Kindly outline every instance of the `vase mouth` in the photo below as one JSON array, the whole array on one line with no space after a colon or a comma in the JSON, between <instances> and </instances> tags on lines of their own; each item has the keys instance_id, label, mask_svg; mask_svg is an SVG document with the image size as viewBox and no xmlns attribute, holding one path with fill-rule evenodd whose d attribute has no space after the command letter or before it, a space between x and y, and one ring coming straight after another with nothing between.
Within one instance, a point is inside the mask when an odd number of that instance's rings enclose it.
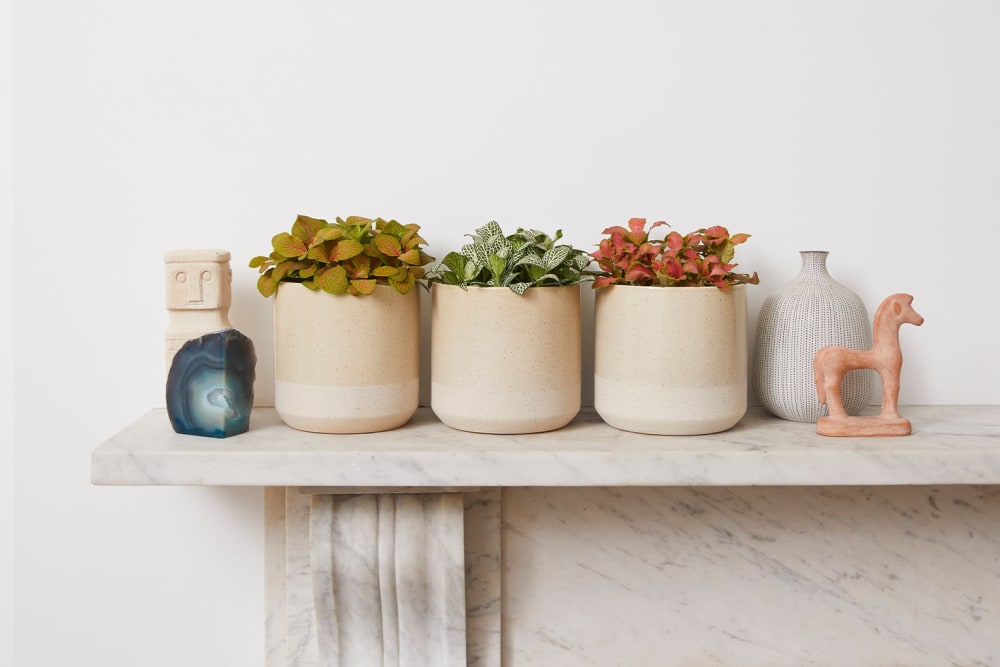
<instances>
[{"instance_id":1,"label":"vase mouth","mask_svg":"<svg viewBox=\"0 0 1000 667\"><path fill-rule=\"evenodd\" d=\"M817 254L828 255L830 251L824 250L800 250L799 253L804 255L807 254Z\"/></svg>"}]
</instances>

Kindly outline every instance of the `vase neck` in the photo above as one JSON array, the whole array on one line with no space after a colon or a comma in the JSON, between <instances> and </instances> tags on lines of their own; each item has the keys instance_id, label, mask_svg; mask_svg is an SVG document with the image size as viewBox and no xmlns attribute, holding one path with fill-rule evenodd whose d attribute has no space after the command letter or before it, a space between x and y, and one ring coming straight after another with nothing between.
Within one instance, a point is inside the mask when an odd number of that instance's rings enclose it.
<instances>
[{"instance_id":1,"label":"vase neck","mask_svg":"<svg viewBox=\"0 0 1000 667\"><path fill-rule=\"evenodd\" d=\"M828 251L800 251L801 263L800 276L805 276L828 275L826 266Z\"/></svg>"}]
</instances>

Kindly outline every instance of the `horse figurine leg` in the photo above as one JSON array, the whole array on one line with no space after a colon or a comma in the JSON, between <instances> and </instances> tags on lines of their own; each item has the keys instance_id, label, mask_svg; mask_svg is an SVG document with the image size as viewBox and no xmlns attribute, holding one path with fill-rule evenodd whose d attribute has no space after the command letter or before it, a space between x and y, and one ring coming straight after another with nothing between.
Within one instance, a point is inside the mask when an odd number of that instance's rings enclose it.
<instances>
[{"instance_id":1,"label":"horse figurine leg","mask_svg":"<svg viewBox=\"0 0 1000 667\"><path fill-rule=\"evenodd\" d=\"M847 412L844 408L844 401L840 394L840 382L843 376L841 369L837 365L837 348L831 347L820 350L823 354L817 352L813 360L813 375L816 381L816 395L820 403L826 404L827 412L831 417L839 417L846 416Z\"/></svg>"},{"instance_id":2,"label":"horse figurine leg","mask_svg":"<svg viewBox=\"0 0 1000 667\"><path fill-rule=\"evenodd\" d=\"M881 416L886 418L901 419L898 409L898 397L900 386L898 368L894 371L891 369L883 369L880 374L882 380L883 394L881 408Z\"/></svg>"},{"instance_id":3,"label":"horse figurine leg","mask_svg":"<svg viewBox=\"0 0 1000 667\"><path fill-rule=\"evenodd\" d=\"M838 418L847 416L841 394L841 384L845 370L842 366L843 362L841 353L842 348L829 346L818 351L814 357L813 368L818 400L822 404L826 404L829 416Z\"/></svg>"}]
</instances>

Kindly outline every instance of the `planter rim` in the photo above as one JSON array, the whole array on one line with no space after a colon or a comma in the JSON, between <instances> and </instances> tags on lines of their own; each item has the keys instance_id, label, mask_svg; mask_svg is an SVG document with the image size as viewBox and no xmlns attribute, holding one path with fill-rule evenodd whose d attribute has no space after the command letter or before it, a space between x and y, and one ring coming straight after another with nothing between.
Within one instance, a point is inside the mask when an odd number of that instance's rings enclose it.
<instances>
[{"instance_id":1,"label":"planter rim","mask_svg":"<svg viewBox=\"0 0 1000 667\"><path fill-rule=\"evenodd\" d=\"M452 285L436 282L431 284L432 288L438 287L459 289L463 291L478 290L506 290L515 293L506 286L467 286L463 287L458 285ZM570 285L549 285L533 286L528 288L525 293L537 289L548 289L569 288L580 287L583 283L577 283Z\"/></svg>"},{"instance_id":2,"label":"planter rim","mask_svg":"<svg viewBox=\"0 0 1000 667\"><path fill-rule=\"evenodd\" d=\"M338 294L329 293L321 289L314 290L304 287L302 283L291 281L282 281L278 283L277 290L287 285L293 285L305 290L310 293L320 294L324 294L331 297L349 297L363 300L366 296L354 296L348 293ZM418 287L416 286L409 292L405 294L400 293L389 285L376 284L376 289L383 288L390 289L401 296L406 296L417 291Z\"/></svg>"},{"instance_id":3,"label":"planter rim","mask_svg":"<svg viewBox=\"0 0 1000 667\"><path fill-rule=\"evenodd\" d=\"M597 292L605 290L609 288L621 288L633 290L672 291L685 290L713 290L723 293L727 292L713 285L705 286L649 286L618 284L613 284L594 290ZM730 290L741 288L747 288L746 284L730 285Z\"/></svg>"}]
</instances>

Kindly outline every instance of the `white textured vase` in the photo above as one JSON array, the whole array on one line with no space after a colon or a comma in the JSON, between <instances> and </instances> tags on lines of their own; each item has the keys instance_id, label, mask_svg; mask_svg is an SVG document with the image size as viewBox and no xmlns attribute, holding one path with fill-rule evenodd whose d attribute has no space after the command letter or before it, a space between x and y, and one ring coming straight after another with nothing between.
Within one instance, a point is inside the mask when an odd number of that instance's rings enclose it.
<instances>
[{"instance_id":1,"label":"white textured vase","mask_svg":"<svg viewBox=\"0 0 1000 667\"><path fill-rule=\"evenodd\" d=\"M754 389L763 406L778 417L797 422L815 422L826 413L826 407L818 402L813 373L813 356L821 348L832 344L865 351L872 347L872 328L868 313L862 299L832 278L826 269L828 251L801 251L801 273L782 289L766 298L759 312L752 375ZM848 414L855 415L870 401L872 394L872 370L856 370L846 374L842 387L843 402Z\"/></svg>"},{"instance_id":2,"label":"white textured vase","mask_svg":"<svg viewBox=\"0 0 1000 667\"><path fill-rule=\"evenodd\" d=\"M623 430L660 435L695 435L725 431L738 423L747 410L747 324L746 285L735 285L725 292L715 287L650 287L614 285L598 290L595 299L595 410L609 425Z\"/></svg>"},{"instance_id":3,"label":"white textured vase","mask_svg":"<svg viewBox=\"0 0 1000 667\"><path fill-rule=\"evenodd\" d=\"M274 298L275 409L286 424L300 430L327 433L363 433L393 429L406 423L415 412L418 404L419 378L419 296L415 290L403 296L391 287L379 285L371 295L359 297L310 290L297 283L280 283Z\"/></svg>"},{"instance_id":4,"label":"white textured vase","mask_svg":"<svg viewBox=\"0 0 1000 667\"><path fill-rule=\"evenodd\" d=\"M532 287L520 296L505 287L470 287L466 290L456 286L434 284L432 290L431 401L433 411L444 424L457 429L483 433L506 434L542 432L559 428L569 423L579 411L581 392L581 330L579 285L555 287Z\"/></svg>"}]
</instances>

